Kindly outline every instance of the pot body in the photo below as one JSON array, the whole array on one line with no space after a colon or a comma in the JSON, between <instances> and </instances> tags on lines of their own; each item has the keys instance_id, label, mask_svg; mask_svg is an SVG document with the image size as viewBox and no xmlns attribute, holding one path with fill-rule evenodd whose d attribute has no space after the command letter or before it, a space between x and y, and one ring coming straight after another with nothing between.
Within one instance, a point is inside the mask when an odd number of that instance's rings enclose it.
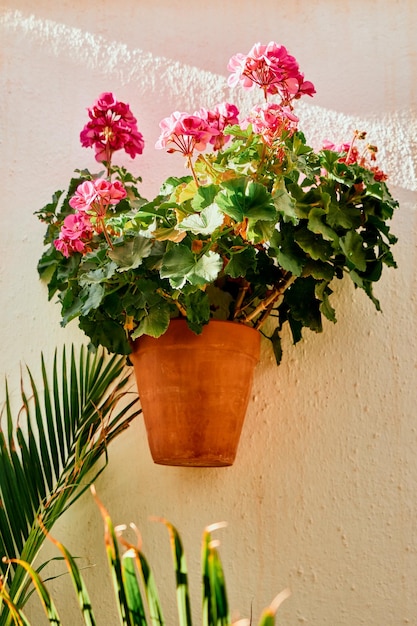
<instances>
[{"instance_id":1,"label":"pot body","mask_svg":"<svg viewBox=\"0 0 417 626\"><path fill-rule=\"evenodd\" d=\"M166 333L157 339L147 336L142 336L134 342L131 360L134 366L138 389L152 457L155 463L166 465L204 467L215 467L233 465L252 387L254 367L259 360L260 348L260 331L238 323L214 320L204 327L201 334L197 335L189 329L185 320L172 320Z\"/></svg>"}]
</instances>

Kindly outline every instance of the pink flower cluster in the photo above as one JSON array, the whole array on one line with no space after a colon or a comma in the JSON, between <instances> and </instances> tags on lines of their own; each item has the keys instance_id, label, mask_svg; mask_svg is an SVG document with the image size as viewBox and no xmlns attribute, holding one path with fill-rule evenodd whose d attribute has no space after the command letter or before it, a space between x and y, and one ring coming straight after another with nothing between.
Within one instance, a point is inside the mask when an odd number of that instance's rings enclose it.
<instances>
[{"instance_id":1,"label":"pink flower cluster","mask_svg":"<svg viewBox=\"0 0 417 626\"><path fill-rule=\"evenodd\" d=\"M210 111L203 108L201 108L198 114L206 122L213 133L210 142L215 150L221 149L230 138L230 136L224 135L223 131L228 126L238 124L239 109L234 105L223 101L223 103L216 105L214 109ZM215 135L213 131L219 131Z\"/></svg>"},{"instance_id":2,"label":"pink flower cluster","mask_svg":"<svg viewBox=\"0 0 417 626\"><path fill-rule=\"evenodd\" d=\"M358 162L359 158L359 152L357 148L350 143L346 143L336 144L328 140L323 140L323 149L329 150L343 154L344 153L343 157L339 160L348 164L349 165Z\"/></svg>"},{"instance_id":3,"label":"pink flower cluster","mask_svg":"<svg viewBox=\"0 0 417 626\"><path fill-rule=\"evenodd\" d=\"M254 45L247 55L240 53L233 56L228 63L228 69L231 73L228 80L229 86L233 87L240 83L246 89L250 89L257 85L262 88L266 99L268 94L272 95L279 94L283 105L289 105L293 99L297 99L304 95L312 96L315 92L314 85L309 81L304 81L304 75L300 73L298 63L294 57L290 55L285 47L274 42L264 45L258 43Z\"/></svg>"},{"instance_id":4,"label":"pink flower cluster","mask_svg":"<svg viewBox=\"0 0 417 626\"><path fill-rule=\"evenodd\" d=\"M338 160L349 165L356 163L372 172L376 181L382 182L387 180L388 178L387 174L380 169L376 164L377 147L368 143L362 152L353 144L357 138L362 140L366 138L366 132L360 131L355 131L354 137L351 143L334 144L334 143L328 140L324 140L323 145L323 149L341 153L343 156Z\"/></svg>"},{"instance_id":5,"label":"pink flower cluster","mask_svg":"<svg viewBox=\"0 0 417 626\"><path fill-rule=\"evenodd\" d=\"M108 208L126 197L126 192L120 181L112 182L106 179L100 178L94 180L81 183L77 188L76 192L69 202L70 206L77 211L90 213L100 218L105 216Z\"/></svg>"},{"instance_id":6,"label":"pink flower cluster","mask_svg":"<svg viewBox=\"0 0 417 626\"><path fill-rule=\"evenodd\" d=\"M103 232L107 238L107 235L104 219L109 208L115 205L127 195L125 190L120 181L111 182L102 178L91 181L86 181L80 184L69 203L76 213L67 216L63 222L58 239L54 241L54 247L66 257L76 252L84 254L90 250L89 244L94 234Z\"/></svg>"},{"instance_id":7,"label":"pink flower cluster","mask_svg":"<svg viewBox=\"0 0 417 626\"><path fill-rule=\"evenodd\" d=\"M252 124L253 131L258 134L262 135L263 139L267 145L271 146L276 138L281 138L285 133L289 136L293 134L297 129L298 119L293 113L290 107L281 105L274 103L266 103L263 105L258 105L254 107L248 117L246 118L246 122Z\"/></svg>"},{"instance_id":8,"label":"pink flower cluster","mask_svg":"<svg viewBox=\"0 0 417 626\"><path fill-rule=\"evenodd\" d=\"M88 214L70 214L63 221L58 239L54 240L54 247L67 258L76 252L83 254L87 253L90 249L88 245L92 238L93 234L93 228Z\"/></svg>"},{"instance_id":9,"label":"pink flower cluster","mask_svg":"<svg viewBox=\"0 0 417 626\"><path fill-rule=\"evenodd\" d=\"M127 154L133 158L138 154L142 154L144 146L144 140L142 134L138 131L136 119L133 115L128 104L117 101L112 93L106 92L101 94L92 107L88 109L90 120L80 133L81 144L85 147L94 147L96 161L110 163L112 155L117 150L124 149Z\"/></svg>"},{"instance_id":10,"label":"pink flower cluster","mask_svg":"<svg viewBox=\"0 0 417 626\"><path fill-rule=\"evenodd\" d=\"M230 138L223 133L224 129L229 125L237 124L239 112L235 105L225 102L217 105L212 111L202 109L192 115L177 111L170 116L165 118L160 122L161 134L155 145L157 149L167 148L168 152L180 152L187 157L191 157L194 150L204 151L208 143L212 144L215 150L219 150Z\"/></svg>"}]
</instances>

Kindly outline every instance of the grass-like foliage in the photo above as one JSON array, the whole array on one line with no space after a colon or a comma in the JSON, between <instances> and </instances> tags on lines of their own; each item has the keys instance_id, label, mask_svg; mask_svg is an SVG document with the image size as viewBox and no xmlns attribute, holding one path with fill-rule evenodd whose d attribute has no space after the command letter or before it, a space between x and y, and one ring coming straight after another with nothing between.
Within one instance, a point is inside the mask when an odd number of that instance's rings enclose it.
<instances>
[{"instance_id":1,"label":"grass-like foliage","mask_svg":"<svg viewBox=\"0 0 417 626\"><path fill-rule=\"evenodd\" d=\"M103 519L105 544L114 590L120 626L165 626L165 620L153 572L142 550L142 541L136 526L130 525L136 531L137 539L136 543L130 543L123 535L126 527L114 527L110 515L91 487ZM202 603L201 626L230 626L231 622L224 573L218 550L218 541L212 538L212 533L224 524L214 524L203 531L201 558L202 574ZM192 620L187 566L182 542L179 534L175 527L165 519L159 519L168 528L175 575L179 626L192 626ZM50 538L58 549L66 563L77 597L80 610L86 626L96 626L97 622L87 589L77 563L65 547L49 534ZM47 588L33 568L21 560L16 562L29 573L41 601L50 624L57 626L62 624L57 608ZM280 605L291 593L286 589L276 596L271 605L264 609L258 622L258 626L273 626L275 622L275 615ZM4 602L8 602L16 623L25 626L31 626L21 609L14 607L3 590L0 594ZM239 620L240 625L252 623L247 620Z\"/></svg>"}]
</instances>

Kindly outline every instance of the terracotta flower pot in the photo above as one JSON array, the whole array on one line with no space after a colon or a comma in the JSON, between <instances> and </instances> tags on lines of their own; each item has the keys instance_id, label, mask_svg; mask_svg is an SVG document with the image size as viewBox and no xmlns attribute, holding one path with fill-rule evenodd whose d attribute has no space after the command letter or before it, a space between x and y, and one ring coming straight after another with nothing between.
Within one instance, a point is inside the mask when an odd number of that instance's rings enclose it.
<instances>
[{"instance_id":1,"label":"terracotta flower pot","mask_svg":"<svg viewBox=\"0 0 417 626\"><path fill-rule=\"evenodd\" d=\"M232 465L235 458L244 419L251 391L254 368L259 359L260 347L260 332L241 324L223 321L211 321L199 336L189 330L184 320L172 320L167 332L157 339L144 335L134 342L132 357L151 453L155 463L169 465L211 467Z\"/></svg>"}]
</instances>

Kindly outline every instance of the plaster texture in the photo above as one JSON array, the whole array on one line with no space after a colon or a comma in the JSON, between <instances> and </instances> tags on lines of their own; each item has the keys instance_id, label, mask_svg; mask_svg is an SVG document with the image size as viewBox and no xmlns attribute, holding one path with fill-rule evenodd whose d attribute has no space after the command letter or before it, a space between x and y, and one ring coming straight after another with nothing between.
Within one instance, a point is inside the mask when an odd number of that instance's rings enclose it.
<instances>
[{"instance_id":1,"label":"plaster texture","mask_svg":"<svg viewBox=\"0 0 417 626\"><path fill-rule=\"evenodd\" d=\"M269 345L264 343L237 460L233 467L215 470L170 468L153 465L147 446L143 423L139 420L110 447L110 464L95 487L117 523L137 522L143 533L145 551L154 566L169 624L176 624L174 584L165 529L148 521L150 515L165 516L180 528L188 555L192 582L195 623L199 623L199 549L201 530L209 523L226 520L229 526L218 532L232 609L256 618L277 592L289 585L293 594L280 609L279 624L326 626L397 626L417 624L417 424L416 412L417 354L416 240L417 158L417 5L411 0L295 0L285 3L268 0L258 4L248 0L202 3L172 0L95 0L87 3L76 0L0 0L0 83L1 178L0 279L1 323L0 378L7 374L12 393L18 394L21 361L36 369L41 349L50 362L55 346L85 341L75 323L60 329L59 307L47 302L46 287L37 279L36 264L41 253L44 228L32 214L47 202L54 190L65 186L74 168L95 168L93 152L81 148L77 136L86 121L86 109L102 91L113 91L118 99L129 102L147 143L144 155L126 164L143 177L143 196L154 194L167 175L184 172L181 157L154 150L159 120L176 110L191 110L231 97L244 108L250 98L228 92L226 63L232 54L248 51L253 43L274 40L287 46L317 90L317 95L297 108L309 141L317 145L325 138L343 142L356 128L368 130L368 138L380 148L380 165L390 173L390 185L401 206L392 226L400 241L395 248L398 270L387 270L375 289L384 313L376 313L367 297L347 285L335 285L336 326L326 322L323 335L308 334L295 348L285 336L283 363L276 369ZM101 516L87 494L58 524L54 533L91 568L84 570L101 625L117 624L109 578L105 574ZM58 594L58 605L68 626L82 624L68 579L60 579L51 586ZM35 601L27 611L37 626L45 623Z\"/></svg>"}]
</instances>

